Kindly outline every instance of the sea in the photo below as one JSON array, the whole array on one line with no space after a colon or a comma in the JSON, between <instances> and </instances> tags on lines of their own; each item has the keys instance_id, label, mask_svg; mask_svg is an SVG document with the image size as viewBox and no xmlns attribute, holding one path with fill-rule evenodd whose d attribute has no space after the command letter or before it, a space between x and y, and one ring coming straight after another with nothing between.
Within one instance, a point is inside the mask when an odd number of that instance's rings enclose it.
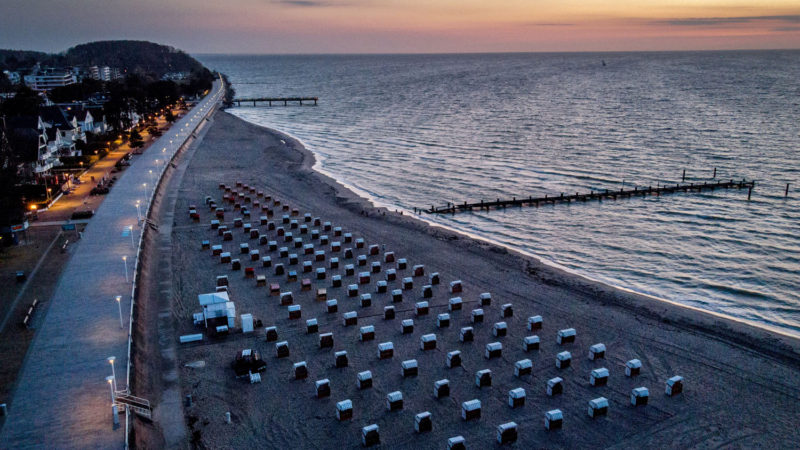
<instances>
[{"instance_id":1,"label":"sea","mask_svg":"<svg viewBox=\"0 0 800 450\"><path fill-rule=\"evenodd\" d=\"M457 203L663 185L747 179L757 182L749 200L747 189L669 195L439 215L421 214L418 218L522 251L558 267L607 284L720 314L799 337L800 333L800 51L729 51L721 52L442 54L408 55L197 55L206 66L227 74L239 97L318 96L319 106L234 107L228 111L249 122L280 130L300 139L317 157L317 168L379 205L413 214L415 209Z\"/></svg>"}]
</instances>

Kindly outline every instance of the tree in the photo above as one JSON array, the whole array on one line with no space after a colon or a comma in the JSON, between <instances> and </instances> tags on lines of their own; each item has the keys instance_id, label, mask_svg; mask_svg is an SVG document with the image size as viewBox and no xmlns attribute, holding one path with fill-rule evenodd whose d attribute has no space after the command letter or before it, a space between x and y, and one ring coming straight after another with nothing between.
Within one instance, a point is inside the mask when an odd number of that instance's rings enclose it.
<instances>
[{"instance_id":1,"label":"tree","mask_svg":"<svg viewBox=\"0 0 800 450\"><path fill-rule=\"evenodd\" d=\"M138 130L134 128L131 132L130 134L129 143L130 147L134 148L138 148L142 147L144 143L143 142L142 137Z\"/></svg>"},{"instance_id":2,"label":"tree","mask_svg":"<svg viewBox=\"0 0 800 450\"><path fill-rule=\"evenodd\" d=\"M62 103L85 100L94 94L103 90L103 84L101 81L90 79L85 79L80 83L54 88L48 92L48 96L53 102Z\"/></svg>"},{"instance_id":3,"label":"tree","mask_svg":"<svg viewBox=\"0 0 800 450\"><path fill-rule=\"evenodd\" d=\"M0 226L6 226L21 223L24 216L24 209L21 198L21 194L18 188L17 169L16 158L8 142L4 128L0 128ZM4 236L3 240L7 240Z\"/></svg>"},{"instance_id":4,"label":"tree","mask_svg":"<svg viewBox=\"0 0 800 450\"><path fill-rule=\"evenodd\" d=\"M38 115L39 108L43 102L42 97L36 92L24 85L21 85L17 87L14 97L4 100L0 105L0 114L11 117L18 116L34 116Z\"/></svg>"},{"instance_id":5,"label":"tree","mask_svg":"<svg viewBox=\"0 0 800 450\"><path fill-rule=\"evenodd\" d=\"M4 74L0 74L0 92L11 92L15 89L9 78Z\"/></svg>"}]
</instances>

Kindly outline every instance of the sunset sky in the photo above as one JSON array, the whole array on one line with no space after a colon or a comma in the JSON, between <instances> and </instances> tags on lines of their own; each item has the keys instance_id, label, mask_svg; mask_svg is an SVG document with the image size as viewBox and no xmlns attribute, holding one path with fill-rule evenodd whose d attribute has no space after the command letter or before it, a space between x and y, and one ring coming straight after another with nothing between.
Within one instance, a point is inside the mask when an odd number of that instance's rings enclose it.
<instances>
[{"instance_id":1,"label":"sunset sky","mask_svg":"<svg viewBox=\"0 0 800 450\"><path fill-rule=\"evenodd\" d=\"M2 0L0 7L0 47L52 51L61 51L77 43L105 39L144 39L175 46L193 53L371 53L668 50L800 48L800 0L388 0L80 0Z\"/></svg>"}]
</instances>

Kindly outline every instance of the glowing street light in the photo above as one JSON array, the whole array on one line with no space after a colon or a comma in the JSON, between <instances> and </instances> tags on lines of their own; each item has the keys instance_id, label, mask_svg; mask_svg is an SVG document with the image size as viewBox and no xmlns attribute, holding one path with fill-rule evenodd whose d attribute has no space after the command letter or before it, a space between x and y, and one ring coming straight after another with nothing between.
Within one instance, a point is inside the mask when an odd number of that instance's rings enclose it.
<instances>
[{"instance_id":1,"label":"glowing street light","mask_svg":"<svg viewBox=\"0 0 800 450\"><path fill-rule=\"evenodd\" d=\"M110 376L106 377L110 390L112 405L115 403L114 382L114 377Z\"/></svg>"},{"instance_id":2,"label":"glowing street light","mask_svg":"<svg viewBox=\"0 0 800 450\"><path fill-rule=\"evenodd\" d=\"M131 243L133 248L135 248L134 238L133 233L133 226L131 225L127 228L129 228L129 230L131 238Z\"/></svg>"},{"instance_id":3,"label":"glowing street light","mask_svg":"<svg viewBox=\"0 0 800 450\"><path fill-rule=\"evenodd\" d=\"M128 275L127 260L127 256L123 256L122 258L124 263L125 271L126 282L130 282Z\"/></svg>"},{"instance_id":4,"label":"glowing street light","mask_svg":"<svg viewBox=\"0 0 800 450\"><path fill-rule=\"evenodd\" d=\"M122 313L121 308L121 296L119 295L118 294L115 298L116 301L118 305L119 316L120 322L120 327L124 329Z\"/></svg>"},{"instance_id":5,"label":"glowing street light","mask_svg":"<svg viewBox=\"0 0 800 450\"><path fill-rule=\"evenodd\" d=\"M118 390L116 381L115 368L115 356L108 356L107 361L111 364L113 381L112 385L113 389L116 392Z\"/></svg>"},{"instance_id":6,"label":"glowing street light","mask_svg":"<svg viewBox=\"0 0 800 450\"><path fill-rule=\"evenodd\" d=\"M135 205L137 210L137 218L138 222L136 223L140 223L141 222L140 205L140 200L137 200Z\"/></svg>"}]
</instances>

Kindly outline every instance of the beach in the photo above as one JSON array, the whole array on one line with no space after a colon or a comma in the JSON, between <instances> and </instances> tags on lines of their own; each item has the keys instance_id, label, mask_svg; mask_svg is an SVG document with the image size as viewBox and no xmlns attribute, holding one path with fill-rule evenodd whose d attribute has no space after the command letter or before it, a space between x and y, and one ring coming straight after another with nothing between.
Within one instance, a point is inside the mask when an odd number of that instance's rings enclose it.
<instances>
[{"instance_id":1,"label":"beach","mask_svg":"<svg viewBox=\"0 0 800 450\"><path fill-rule=\"evenodd\" d=\"M219 111L198 146L178 163L184 169L171 177L165 194L171 201L160 202L152 213L157 222L172 221L151 238L159 245L147 245L134 353L134 392L154 403L154 423L135 421L135 438L138 445L186 447L187 441L202 448L279 447L327 448L360 446L361 427L378 423L383 447L444 448L449 437L463 435L470 449L494 446L497 425L512 421L518 424L519 448L634 447L792 447L800 440L797 419L800 415L800 341L718 316L613 288L565 272L518 253L441 228L434 228L412 217L373 206L332 179L313 170L314 158L299 142L279 132L253 125ZM373 305L361 308L357 298L348 298L346 286L358 280L344 275L343 266L354 262L303 235L303 242L326 249L326 262L313 262L313 268L327 267L326 280L317 280L242 233L231 224L239 214L227 203L224 222L233 230L234 240L225 242L208 226L213 214L203 202L207 195L222 205L221 182L230 185L245 183L299 210L299 222L307 212L366 241L365 249L353 249L356 255L365 254L367 246L377 244L381 254L368 257L368 265L379 260L382 268L358 293L371 293ZM278 327L278 341L287 341L291 352L288 358L275 358L275 342L265 342L263 328L191 344L178 344L178 336L202 332L192 324L192 314L201 311L196 295L214 291L217 275L228 275L230 296L238 314L250 313L266 327ZM302 319L291 321L275 296L200 247L205 238L223 247L284 291L293 291L294 303L302 306ZM384 249L408 260L408 270L398 270L398 281L388 282L389 291L400 287L400 278L411 276L411 266L424 264L425 277L413 277L413 289L403 291L403 302L393 303L389 293L375 293L375 281L385 279ZM258 350L268 365L257 385L235 377L230 364L237 352L247 348ZM308 291L239 254L239 243L246 243L312 282ZM317 333L306 333L306 319L317 318L320 333L333 332L334 348L319 349ZM482 401L482 418L467 423L461 419L461 403L474 399ZM602 396L609 400L608 416L592 419L586 413L588 401ZM561 409L565 419L562 430L546 431L543 425L545 411ZM450 312L450 327L437 328L437 314L447 313L449 298L461 296L464 309ZM432 413L433 431L416 434L413 416L424 411ZM526 405L513 409L506 404L509 390L521 387L527 391ZM387 412L384 402L388 392L403 392L404 410ZM492 304L483 307L484 323L471 323L471 310L480 307L479 295L491 292ZM684 377L684 392L666 397L664 381L676 375ZM336 402L347 399L353 401L353 419L336 421ZM629 402L632 388L648 387L649 404L635 407ZM327 313L325 302L314 299L316 288L327 288L327 299L338 299L338 313ZM610 371L607 386L590 386L590 371L605 367ZM548 379L563 377L564 393L553 397L544 394ZM319 399L314 396L314 380L330 379L331 397ZM484 368L493 371L492 387L477 388L474 373ZM431 298L422 299L421 290L431 272L440 274L441 284L433 286ZM416 358L420 374L407 378L401 377L400 362ZM437 399L432 396L434 381L449 379L450 397ZM371 370L375 386L362 390L356 388L356 373ZM306 380L293 380L292 364L306 360L310 374ZM394 358L377 360L378 342L394 342ZM625 362L637 358L643 363L640 376L625 377ZM514 377L515 361L531 359L532 375ZM605 343L606 358L592 361L587 358L591 344ZM557 352L571 351L572 365L564 370L554 366ZM523 337L536 334L542 339L539 350L523 351ZM556 344L558 330L575 328L575 343ZM432 333L438 338L435 350L420 350L420 337ZM502 342L502 357L485 359L486 344ZM375 341L360 342L359 326L374 325ZM254 208L250 222L273 241L276 233L257 223L260 212ZM445 355L461 350L462 366L448 369ZM348 367L334 368L334 351L347 350ZM539 314L544 319L541 330L527 331L527 318ZM343 313L357 311L358 326L342 326ZM459 330L473 326L474 342L459 342ZM429 301L430 313L416 316L415 301ZM400 321L414 319L414 333L400 334ZM507 336L492 336L493 323L506 322ZM450 295L447 285L456 279L463 283L463 292ZM382 314L386 305L395 305L396 319L386 321ZM199 223L188 218L189 205L198 205ZM501 305L513 304L513 317L501 317ZM331 287L333 274L343 274L342 288ZM329 257L340 257L340 268L330 269ZM279 224L284 213L277 207L272 220ZM231 412L232 423L225 423L225 412ZM297 248L300 260L309 259ZM191 394L191 407L183 400Z\"/></svg>"}]
</instances>

